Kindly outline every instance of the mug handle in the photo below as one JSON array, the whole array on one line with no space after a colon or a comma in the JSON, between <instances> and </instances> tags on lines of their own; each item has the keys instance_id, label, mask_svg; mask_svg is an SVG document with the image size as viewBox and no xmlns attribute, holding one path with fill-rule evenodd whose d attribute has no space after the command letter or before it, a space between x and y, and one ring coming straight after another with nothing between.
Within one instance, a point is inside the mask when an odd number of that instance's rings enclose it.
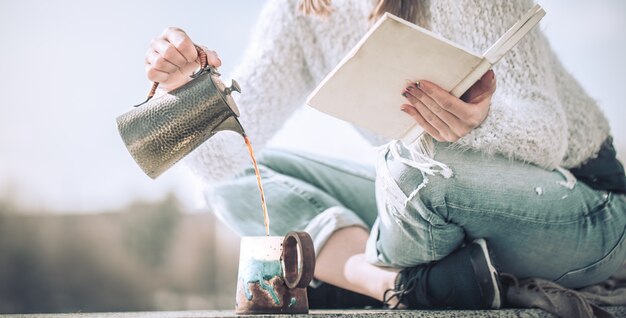
<instances>
[{"instance_id":1,"label":"mug handle","mask_svg":"<svg viewBox=\"0 0 626 318\"><path fill-rule=\"evenodd\" d=\"M288 288L303 288L307 287L313 278L315 267L315 255L313 242L309 234L305 232L290 231L285 237L283 241L282 261L284 276L284 281Z\"/></svg>"}]
</instances>

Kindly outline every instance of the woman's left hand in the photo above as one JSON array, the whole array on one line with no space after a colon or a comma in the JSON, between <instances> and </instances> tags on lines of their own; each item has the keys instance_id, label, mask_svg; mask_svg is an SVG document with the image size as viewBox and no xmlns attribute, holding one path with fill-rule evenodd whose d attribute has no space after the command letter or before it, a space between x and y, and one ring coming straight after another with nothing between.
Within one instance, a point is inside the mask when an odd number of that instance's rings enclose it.
<instances>
[{"instance_id":1,"label":"woman's left hand","mask_svg":"<svg viewBox=\"0 0 626 318\"><path fill-rule=\"evenodd\" d=\"M428 133L438 141L454 142L467 134L482 123L487 116L493 95L496 88L496 82L494 72L490 70L461 97L457 98L438 86L428 81L421 81L417 84L410 84L403 93L409 103L401 105L401 110L409 115Z\"/></svg>"}]
</instances>

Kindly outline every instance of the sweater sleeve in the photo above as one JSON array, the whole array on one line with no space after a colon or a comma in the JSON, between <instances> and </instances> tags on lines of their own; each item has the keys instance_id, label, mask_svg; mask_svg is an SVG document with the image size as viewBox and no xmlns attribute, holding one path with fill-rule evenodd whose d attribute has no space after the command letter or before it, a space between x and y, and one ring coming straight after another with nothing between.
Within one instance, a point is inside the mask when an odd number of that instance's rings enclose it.
<instances>
[{"instance_id":1,"label":"sweater sleeve","mask_svg":"<svg viewBox=\"0 0 626 318\"><path fill-rule=\"evenodd\" d=\"M487 118L481 125L457 142L462 147L476 149L488 154L499 154L550 169L557 167L562 161L568 146L568 130L566 117L558 96L554 72L550 62L551 50L544 35L537 26L519 42L494 68L498 85ZM513 25L532 5L531 1L499 1L462 1L454 6L463 10L440 8L434 11L454 10L447 15L449 27L442 28L451 39L479 52L483 52Z\"/></svg>"},{"instance_id":2,"label":"sweater sleeve","mask_svg":"<svg viewBox=\"0 0 626 318\"><path fill-rule=\"evenodd\" d=\"M307 69L302 50L298 38L304 27L302 16L297 14L294 1L271 0L264 6L254 30L252 40L244 56L244 60L234 71L232 78L237 80L241 87L241 94L234 94L235 101L240 111L239 119L257 152L264 147L271 138L302 103L306 93L314 83ZM185 160L192 171L206 182L218 182L228 178L250 165L251 161L242 138L238 133L226 131L216 134L190 154Z\"/></svg>"}]
</instances>

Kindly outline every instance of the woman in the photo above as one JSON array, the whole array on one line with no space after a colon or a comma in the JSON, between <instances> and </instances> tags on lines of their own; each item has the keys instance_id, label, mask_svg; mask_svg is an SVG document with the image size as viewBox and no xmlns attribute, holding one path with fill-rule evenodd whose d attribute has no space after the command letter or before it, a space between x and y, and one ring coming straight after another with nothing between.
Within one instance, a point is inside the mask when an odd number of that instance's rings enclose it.
<instances>
[{"instance_id":1,"label":"woman","mask_svg":"<svg viewBox=\"0 0 626 318\"><path fill-rule=\"evenodd\" d=\"M567 287L582 287L608 278L626 259L626 177L612 147L608 124L595 102L561 65L538 28L532 32L459 100L425 79L405 87L406 104L397 105L429 133L413 145L390 142L384 147L376 170L330 159L265 149L259 159L271 220L270 233L281 236L290 230L304 229L313 236L317 255L315 279L374 298L393 306L413 308L453 307L462 308L499 308L501 291L490 253L497 258L500 270L521 277L539 277L555 281ZM483 52L531 6L531 1L408 1L404 0L336 1L305 0L299 5L293 2L269 1L263 11L245 59L233 76L239 80L245 93L236 99L241 111L240 122L260 149L303 102L304 98L366 32L372 21L387 11L414 22L476 52ZM218 134L197 150L187 162L208 183L207 200L219 217L242 235L264 235L255 180L244 147L238 135ZM198 64L192 41L181 29L169 28L152 42L145 59L148 78L168 91L185 83ZM208 50L209 62L217 67L222 63L215 52ZM387 140L362 132L376 146ZM498 74L497 90L494 72Z\"/></svg>"}]
</instances>

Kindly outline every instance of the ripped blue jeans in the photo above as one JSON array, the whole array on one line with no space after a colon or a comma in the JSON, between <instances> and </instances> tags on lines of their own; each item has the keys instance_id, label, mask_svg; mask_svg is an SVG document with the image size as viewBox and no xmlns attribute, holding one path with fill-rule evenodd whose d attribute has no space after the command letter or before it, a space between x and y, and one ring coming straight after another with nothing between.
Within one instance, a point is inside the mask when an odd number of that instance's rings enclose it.
<instances>
[{"instance_id":1,"label":"ripped blue jeans","mask_svg":"<svg viewBox=\"0 0 626 318\"><path fill-rule=\"evenodd\" d=\"M567 287L579 287L605 280L622 265L626 257L626 196L594 190L579 181L571 190L563 185L564 175L498 156L487 156L476 152L455 150L442 143L436 143L434 160L447 164L453 175L427 175L427 183L421 170L407 165L397 158L405 153L384 151L376 169L321 157L273 150L265 150L259 158L270 216L270 233L280 236L291 230L306 230L313 238L317 253L334 231L347 226L359 226L372 230L365 255L373 264L403 268L441 259L465 243L481 237L487 240L499 270L521 277L538 277L555 281ZM253 171L249 169L236 179L213 187L207 192L207 200L219 217L241 235L264 235L264 225Z\"/></svg>"}]
</instances>

